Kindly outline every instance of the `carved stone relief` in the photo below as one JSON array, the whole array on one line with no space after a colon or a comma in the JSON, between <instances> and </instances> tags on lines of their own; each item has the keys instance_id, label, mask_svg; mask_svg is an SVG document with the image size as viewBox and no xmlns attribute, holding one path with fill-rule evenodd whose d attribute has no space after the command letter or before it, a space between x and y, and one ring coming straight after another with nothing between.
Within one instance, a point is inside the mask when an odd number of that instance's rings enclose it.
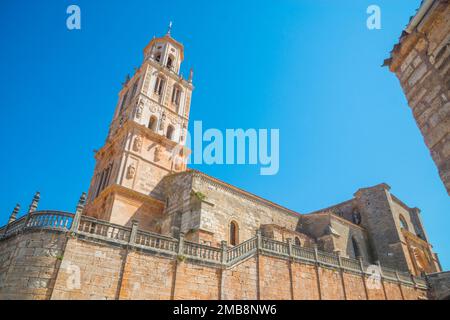
<instances>
[{"instance_id":1,"label":"carved stone relief","mask_svg":"<svg viewBox=\"0 0 450 320\"><path fill-rule=\"evenodd\" d=\"M160 126L160 128L158 129L163 130L164 130L166 118L166 115L164 111L161 117Z\"/></svg>"},{"instance_id":2,"label":"carved stone relief","mask_svg":"<svg viewBox=\"0 0 450 320\"><path fill-rule=\"evenodd\" d=\"M158 145L155 149L154 154L154 160L155 162L159 162L161 159L163 154L163 150L161 146Z\"/></svg>"},{"instance_id":3,"label":"carved stone relief","mask_svg":"<svg viewBox=\"0 0 450 320\"><path fill-rule=\"evenodd\" d=\"M141 136L136 136L134 140L133 146L133 150L136 152L140 152L142 147L143 140Z\"/></svg>"},{"instance_id":4,"label":"carved stone relief","mask_svg":"<svg viewBox=\"0 0 450 320\"><path fill-rule=\"evenodd\" d=\"M144 105L142 101L140 101L136 107L136 118L139 119L141 118L143 111Z\"/></svg>"},{"instance_id":5,"label":"carved stone relief","mask_svg":"<svg viewBox=\"0 0 450 320\"><path fill-rule=\"evenodd\" d=\"M132 165L129 165L127 171L127 176L126 174L127 179L131 179L130 180L134 178L136 173L136 166L135 168L134 164L130 164Z\"/></svg>"}]
</instances>

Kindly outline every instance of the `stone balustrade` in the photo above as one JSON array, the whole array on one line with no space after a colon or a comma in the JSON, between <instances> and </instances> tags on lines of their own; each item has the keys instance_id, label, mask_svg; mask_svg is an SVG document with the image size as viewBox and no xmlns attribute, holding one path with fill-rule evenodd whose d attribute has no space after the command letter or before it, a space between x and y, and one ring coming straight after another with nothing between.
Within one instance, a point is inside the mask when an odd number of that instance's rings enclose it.
<instances>
[{"instance_id":1,"label":"stone balustrade","mask_svg":"<svg viewBox=\"0 0 450 320\"><path fill-rule=\"evenodd\" d=\"M137 222L133 223L132 227L121 226L85 216L81 216L81 212L74 214L56 211L38 211L23 217L5 226L0 229L0 240L28 230L51 230L70 233L74 236L78 236L90 240L106 242L155 253L176 258L182 260L187 259L197 262L204 263L222 268L228 268L233 266L247 258L259 253L321 266L362 274L369 276L373 273L369 271L370 265L363 261L340 256L335 253L321 251L316 248L300 247L288 242L282 242L262 236L259 231L254 237L234 247L228 247L224 241L221 248L214 247L184 240L184 234L177 239L155 233L139 230ZM380 275L383 279L393 282L411 285L427 289L427 283L424 278L412 276L408 273L400 272L381 266Z\"/></svg>"},{"instance_id":2,"label":"stone balustrade","mask_svg":"<svg viewBox=\"0 0 450 320\"><path fill-rule=\"evenodd\" d=\"M66 212L56 211L38 211L31 214L24 216L5 226L0 229L0 239L12 236L19 232L31 229L45 229L63 231L69 231L72 225L74 214Z\"/></svg>"}]
</instances>

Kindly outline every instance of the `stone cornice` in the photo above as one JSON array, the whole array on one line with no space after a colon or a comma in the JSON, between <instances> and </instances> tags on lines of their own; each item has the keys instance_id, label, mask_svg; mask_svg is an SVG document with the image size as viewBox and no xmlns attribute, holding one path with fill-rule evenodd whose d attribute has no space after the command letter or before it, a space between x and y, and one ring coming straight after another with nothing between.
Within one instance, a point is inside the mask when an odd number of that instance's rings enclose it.
<instances>
[{"instance_id":1,"label":"stone cornice","mask_svg":"<svg viewBox=\"0 0 450 320\"><path fill-rule=\"evenodd\" d=\"M425 31L432 23L435 17L442 12L445 5L448 5L448 1L442 0L425 0L422 4L415 16L412 17L406 29L402 33L397 44L395 44L391 53L390 58L386 59L383 65L385 66L389 66L391 72L396 72L403 59L414 47L419 40L424 37Z\"/></svg>"},{"instance_id":2,"label":"stone cornice","mask_svg":"<svg viewBox=\"0 0 450 320\"><path fill-rule=\"evenodd\" d=\"M89 205L94 206L102 200L107 198L111 194L126 195L133 199L139 200L148 203L155 202L161 205L166 204L162 200L154 198L153 196L147 195L129 188L127 188L117 184L112 184L107 187L101 192L99 196L94 199Z\"/></svg>"},{"instance_id":3,"label":"stone cornice","mask_svg":"<svg viewBox=\"0 0 450 320\"><path fill-rule=\"evenodd\" d=\"M190 150L184 146L182 146L175 141L171 140L164 136L157 133L146 127L131 120L126 120L124 124L117 131L114 135L112 139L108 140L102 148L98 150L95 156L97 160L113 146L118 143L118 140L123 137L129 132L133 129L137 130L142 134L154 141L166 147L173 148L177 146L181 146L185 152L189 152Z\"/></svg>"}]
</instances>

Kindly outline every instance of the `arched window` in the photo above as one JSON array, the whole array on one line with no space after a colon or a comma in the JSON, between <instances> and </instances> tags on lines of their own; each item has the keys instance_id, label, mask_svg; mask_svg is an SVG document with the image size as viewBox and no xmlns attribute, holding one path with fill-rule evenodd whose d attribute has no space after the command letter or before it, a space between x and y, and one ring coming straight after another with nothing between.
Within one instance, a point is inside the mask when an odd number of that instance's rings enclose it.
<instances>
[{"instance_id":1,"label":"arched window","mask_svg":"<svg viewBox=\"0 0 450 320\"><path fill-rule=\"evenodd\" d=\"M230 245L235 246L238 244L239 239L238 234L239 230L238 225L235 221L231 221L233 222L230 222L229 231L229 235Z\"/></svg>"},{"instance_id":2,"label":"arched window","mask_svg":"<svg viewBox=\"0 0 450 320\"><path fill-rule=\"evenodd\" d=\"M299 238L297 237L295 237L295 245L297 246L301 246L301 243Z\"/></svg>"},{"instance_id":3,"label":"arched window","mask_svg":"<svg viewBox=\"0 0 450 320\"><path fill-rule=\"evenodd\" d=\"M165 82L163 78L159 77L158 76L155 83L154 92L155 94L162 95L164 84Z\"/></svg>"},{"instance_id":4,"label":"arched window","mask_svg":"<svg viewBox=\"0 0 450 320\"><path fill-rule=\"evenodd\" d=\"M148 127L150 129L153 131L156 131L157 121L157 120L156 116L151 116L150 119Z\"/></svg>"},{"instance_id":5,"label":"arched window","mask_svg":"<svg viewBox=\"0 0 450 320\"><path fill-rule=\"evenodd\" d=\"M352 244L355 258L357 258L361 257L361 253L359 245L356 239L354 238L356 237L352 237Z\"/></svg>"},{"instance_id":6,"label":"arched window","mask_svg":"<svg viewBox=\"0 0 450 320\"><path fill-rule=\"evenodd\" d=\"M404 230L409 230L408 225L403 215L400 215L399 217L401 228L406 229Z\"/></svg>"},{"instance_id":7,"label":"arched window","mask_svg":"<svg viewBox=\"0 0 450 320\"><path fill-rule=\"evenodd\" d=\"M159 53L155 56L155 60L158 62L162 61L161 60L161 53Z\"/></svg>"},{"instance_id":8,"label":"arched window","mask_svg":"<svg viewBox=\"0 0 450 320\"><path fill-rule=\"evenodd\" d=\"M166 137L171 140L173 139L174 130L175 130L173 126L171 125L169 125L167 129Z\"/></svg>"}]
</instances>

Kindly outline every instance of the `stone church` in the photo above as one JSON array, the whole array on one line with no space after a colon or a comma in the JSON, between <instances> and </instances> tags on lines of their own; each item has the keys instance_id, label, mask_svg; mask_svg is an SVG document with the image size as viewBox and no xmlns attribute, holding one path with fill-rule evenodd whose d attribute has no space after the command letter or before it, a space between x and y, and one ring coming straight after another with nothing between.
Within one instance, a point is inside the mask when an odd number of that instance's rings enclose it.
<instances>
[{"instance_id":1,"label":"stone church","mask_svg":"<svg viewBox=\"0 0 450 320\"><path fill-rule=\"evenodd\" d=\"M308 214L301 214L198 171L188 169L186 165L190 152L185 146L193 89L193 72L185 80L180 74L180 67L184 59L184 46L173 38L170 29L164 36L152 39L144 49L144 58L140 67L123 84L105 144L95 155L96 164L87 197L83 195L74 214L51 211L37 211L39 193L35 197L26 215L18 219L18 206L14 211L7 226L0 228L0 298L9 299L34 298L39 299L419 299L427 297L427 285L421 276L441 271L438 258L434 252L422 223L420 210L409 206L395 196L386 183L357 190L352 199ZM377 287L370 285L371 266L381 267L381 285Z\"/></svg>"},{"instance_id":2,"label":"stone church","mask_svg":"<svg viewBox=\"0 0 450 320\"><path fill-rule=\"evenodd\" d=\"M303 215L261 198L201 172L187 169L185 164L188 151L184 147L193 90L192 73L188 79L184 79L178 74L184 58L183 45L174 39L169 32L163 37L153 39L144 50L144 62L122 88L106 142L96 155L97 162L87 199L85 214L94 218L125 226L131 226L133 219L138 221L141 229L178 238L180 232L185 234L187 240L218 247L225 240L231 245L236 245L251 238L259 228L264 235L282 241L292 239L298 245L312 247L315 243L321 249L331 252L340 252L342 256L355 258L362 257L367 261L378 261L383 265L417 274L439 271L437 256L433 253L421 221L419 209L409 207L391 193L388 185L384 184L358 190L349 201L309 214Z\"/></svg>"}]
</instances>

